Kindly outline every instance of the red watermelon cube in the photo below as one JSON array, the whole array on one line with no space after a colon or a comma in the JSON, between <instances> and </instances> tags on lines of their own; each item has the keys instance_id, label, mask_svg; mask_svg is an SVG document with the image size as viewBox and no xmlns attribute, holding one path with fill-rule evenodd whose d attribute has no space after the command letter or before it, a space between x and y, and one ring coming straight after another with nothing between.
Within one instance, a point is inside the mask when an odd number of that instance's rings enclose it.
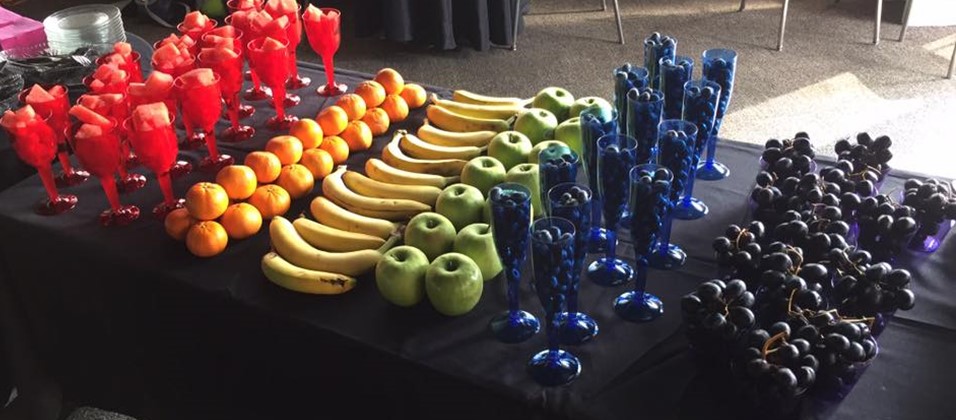
<instances>
[{"instance_id":1,"label":"red watermelon cube","mask_svg":"<svg viewBox=\"0 0 956 420\"><path fill-rule=\"evenodd\" d=\"M69 114L75 117L83 123L104 126L108 126L112 123L108 119L83 105L79 104L70 108Z\"/></svg>"},{"instance_id":2,"label":"red watermelon cube","mask_svg":"<svg viewBox=\"0 0 956 420\"><path fill-rule=\"evenodd\" d=\"M180 57L181 53L180 49L174 44L170 43L162 46L154 51L153 56L153 60L158 63L165 64L169 64L174 63L177 58Z\"/></svg>"},{"instance_id":3,"label":"red watermelon cube","mask_svg":"<svg viewBox=\"0 0 956 420\"><path fill-rule=\"evenodd\" d=\"M124 42L118 42L114 44L114 52L121 57L128 61L130 57L132 50L131 44Z\"/></svg>"},{"instance_id":4,"label":"red watermelon cube","mask_svg":"<svg viewBox=\"0 0 956 420\"><path fill-rule=\"evenodd\" d=\"M235 38L237 34L234 26L230 25L223 25L225 26L220 26L213 29L206 33L209 34L229 38Z\"/></svg>"},{"instance_id":5,"label":"red watermelon cube","mask_svg":"<svg viewBox=\"0 0 956 420\"><path fill-rule=\"evenodd\" d=\"M234 50L227 48L203 48L201 52L204 60L208 60L214 62L221 62L226 61L237 58L238 54Z\"/></svg>"},{"instance_id":6,"label":"red watermelon cube","mask_svg":"<svg viewBox=\"0 0 956 420\"><path fill-rule=\"evenodd\" d=\"M214 84L216 81L215 73L209 68L198 68L188 71L179 77L182 81L183 85L187 87L196 86L208 86Z\"/></svg>"},{"instance_id":7,"label":"red watermelon cube","mask_svg":"<svg viewBox=\"0 0 956 420\"><path fill-rule=\"evenodd\" d=\"M158 71L153 71L145 81L144 89L148 92L150 97L157 98L165 98L172 87L174 81L171 75Z\"/></svg>"},{"instance_id":8,"label":"red watermelon cube","mask_svg":"<svg viewBox=\"0 0 956 420\"><path fill-rule=\"evenodd\" d=\"M214 35L206 35L204 38L204 48L222 48L233 49L235 46L234 38L229 37L225 37Z\"/></svg>"},{"instance_id":9,"label":"red watermelon cube","mask_svg":"<svg viewBox=\"0 0 956 420\"><path fill-rule=\"evenodd\" d=\"M182 23L183 28L188 29L196 29L205 28L209 23L209 18L200 11L193 11L186 14Z\"/></svg>"},{"instance_id":10,"label":"red watermelon cube","mask_svg":"<svg viewBox=\"0 0 956 420\"><path fill-rule=\"evenodd\" d=\"M165 127L170 125L169 112L167 106L162 102L156 102L147 104L140 105L135 108L132 115L132 121L136 129L143 131L151 130Z\"/></svg>"},{"instance_id":11,"label":"red watermelon cube","mask_svg":"<svg viewBox=\"0 0 956 420\"><path fill-rule=\"evenodd\" d=\"M103 130L102 126L91 124L83 124L80 128L75 135L75 138L80 139L87 139L97 137L103 135Z\"/></svg>"},{"instance_id":12,"label":"red watermelon cube","mask_svg":"<svg viewBox=\"0 0 956 420\"><path fill-rule=\"evenodd\" d=\"M55 97L61 97L66 94L66 91L63 85L53 85L48 91L49 94Z\"/></svg>"},{"instance_id":13,"label":"red watermelon cube","mask_svg":"<svg viewBox=\"0 0 956 420\"><path fill-rule=\"evenodd\" d=\"M55 100L55 97L46 90L41 86L35 83L30 89L25 99L26 104L33 104L42 103Z\"/></svg>"},{"instance_id":14,"label":"red watermelon cube","mask_svg":"<svg viewBox=\"0 0 956 420\"><path fill-rule=\"evenodd\" d=\"M268 36L262 43L261 48L263 51L267 51L269 52L274 51L278 51L286 48L286 45L282 42Z\"/></svg>"}]
</instances>

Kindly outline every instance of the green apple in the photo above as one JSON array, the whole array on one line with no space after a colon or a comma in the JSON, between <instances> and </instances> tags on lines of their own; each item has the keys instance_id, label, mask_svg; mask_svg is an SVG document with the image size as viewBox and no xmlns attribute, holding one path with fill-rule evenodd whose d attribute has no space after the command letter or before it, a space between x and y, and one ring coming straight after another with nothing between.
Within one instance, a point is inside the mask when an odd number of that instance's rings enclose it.
<instances>
[{"instance_id":1,"label":"green apple","mask_svg":"<svg viewBox=\"0 0 956 420\"><path fill-rule=\"evenodd\" d=\"M409 221L404 233L404 244L420 249L431 261L439 256L452 250L456 233L455 227L449 219L439 213L431 212L425 212L417 215Z\"/></svg>"},{"instance_id":2,"label":"green apple","mask_svg":"<svg viewBox=\"0 0 956 420\"><path fill-rule=\"evenodd\" d=\"M483 216L485 205L484 197L480 190L473 186L461 183L457 183L445 187L438 197L435 207L435 211L444 216L451 221L457 230L462 230L465 226L481 221Z\"/></svg>"},{"instance_id":3,"label":"green apple","mask_svg":"<svg viewBox=\"0 0 956 420\"><path fill-rule=\"evenodd\" d=\"M558 125L555 131L555 139L564 143L579 154L583 156L583 143L581 126L580 125L580 117L573 117Z\"/></svg>"},{"instance_id":4,"label":"green apple","mask_svg":"<svg viewBox=\"0 0 956 420\"><path fill-rule=\"evenodd\" d=\"M551 150L555 152L554 157L556 157L566 153L566 151L571 149L568 145L561 141L555 140L550 140L537 144L532 150L529 155L529 163L539 163L540 157L540 153L545 150L550 148Z\"/></svg>"},{"instance_id":5,"label":"green apple","mask_svg":"<svg viewBox=\"0 0 956 420\"><path fill-rule=\"evenodd\" d=\"M558 121L554 114L547 110L538 108L531 108L520 113L517 118L514 125L514 130L525 134L531 141L534 146L542 141L554 138L554 131L558 124Z\"/></svg>"},{"instance_id":6,"label":"green apple","mask_svg":"<svg viewBox=\"0 0 956 420\"><path fill-rule=\"evenodd\" d=\"M600 97L591 96L587 97L578 98L570 108L570 117L578 117L583 110L595 104L596 104L606 111L607 115L610 116L614 108L610 102Z\"/></svg>"},{"instance_id":7,"label":"green apple","mask_svg":"<svg viewBox=\"0 0 956 420\"><path fill-rule=\"evenodd\" d=\"M483 209L482 210L482 221L485 223L492 224L492 219L491 206L490 197L485 200Z\"/></svg>"},{"instance_id":8,"label":"green apple","mask_svg":"<svg viewBox=\"0 0 956 420\"><path fill-rule=\"evenodd\" d=\"M563 88L557 87L548 87L538 92L534 98L532 103L532 107L546 109L550 111L559 121L563 121L569 118L570 111L575 101L574 97L570 92Z\"/></svg>"},{"instance_id":9,"label":"green apple","mask_svg":"<svg viewBox=\"0 0 956 420\"><path fill-rule=\"evenodd\" d=\"M506 170L504 165L498 160L489 156L480 156L472 159L463 167L460 178L462 183L474 186L480 190L483 196L487 196L490 189L494 186L504 181Z\"/></svg>"},{"instance_id":10,"label":"green apple","mask_svg":"<svg viewBox=\"0 0 956 420\"><path fill-rule=\"evenodd\" d=\"M433 307L440 313L449 316L459 316L471 311L477 304L481 296L483 288L482 274L478 265L469 257L460 253L453 252L442 255L432 262L426 272L425 284L426 294Z\"/></svg>"},{"instance_id":11,"label":"green apple","mask_svg":"<svg viewBox=\"0 0 956 420\"><path fill-rule=\"evenodd\" d=\"M541 203L539 164L525 163L516 166L507 172L504 182L511 182L520 184L528 188L531 193L532 212L533 218L537 218L543 215L544 209Z\"/></svg>"},{"instance_id":12,"label":"green apple","mask_svg":"<svg viewBox=\"0 0 956 420\"><path fill-rule=\"evenodd\" d=\"M453 250L458 253L464 254L473 260L479 267L484 281L489 281L499 274L503 269L496 251L494 240L489 224L485 223L475 223L467 226L459 232L455 240Z\"/></svg>"},{"instance_id":13,"label":"green apple","mask_svg":"<svg viewBox=\"0 0 956 420\"><path fill-rule=\"evenodd\" d=\"M416 305L425 298L425 277L429 264L429 260L425 253L413 246L403 245L388 250L376 264L375 277L377 288L384 299L398 306L409 307Z\"/></svg>"},{"instance_id":14,"label":"green apple","mask_svg":"<svg viewBox=\"0 0 956 420\"><path fill-rule=\"evenodd\" d=\"M529 138L525 135L516 131L507 131L499 133L493 137L488 146L487 155L499 160L504 166L507 171L513 167L518 164L527 162L528 155L533 147Z\"/></svg>"}]
</instances>

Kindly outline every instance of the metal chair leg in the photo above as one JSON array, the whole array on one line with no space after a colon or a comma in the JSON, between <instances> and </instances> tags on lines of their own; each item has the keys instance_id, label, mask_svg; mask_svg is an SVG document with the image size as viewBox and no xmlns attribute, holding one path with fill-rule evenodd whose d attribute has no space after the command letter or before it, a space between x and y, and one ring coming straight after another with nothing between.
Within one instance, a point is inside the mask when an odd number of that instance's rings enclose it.
<instances>
[{"instance_id":1,"label":"metal chair leg","mask_svg":"<svg viewBox=\"0 0 956 420\"><path fill-rule=\"evenodd\" d=\"M950 65L949 70L947 75L947 79L952 79L954 75L954 72L956 72L956 47L954 47L953 55L952 56Z\"/></svg>"},{"instance_id":2,"label":"metal chair leg","mask_svg":"<svg viewBox=\"0 0 956 420\"><path fill-rule=\"evenodd\" d=\"M876 16L875 20L874 33L873 44L878 46L880 39L880 33L882 13L883 4L883 0L877 0Z\"/></svg>"},{"instance_id":3,"label":"metal chair leg","mask_svg":"<svg viewBox=\"0 0 956 420\"><path fill-rule=\"evenodd\" d=\"M515 51L517 44L518 28L520 16L521 0L515 0L515 12L513 16L513 42L511 48L512 51Z\"/></svg>"},{"instance_id":4,"label":"metal chair leg","mask_svg":"<svg viewBox=\"0 0 956 420\"><path fill-rule=\"evenodd\" d=\"M738 12L741 12L745 10L746 6L746 0L741 0Z\"/></svg>"},{"instance_id":5,"label":"metal chair leg","mask_svg":"<svg viewBox=\"0 0 956 420\"><path fill-rule=\"evenodd\" d=\"M912 0L906 0L904 8L903 16L902 21L902 26L900 34L898 41L903 42L908 28L912 3Z\"/></svg>"},{"instance_id":6,"label":"metal chair leg","mask_svg":"<svg viewBox=\"0 0 956 420\"><path fill-rule=\"evenodd\" d=\"M621 17L618 0L613 0L614 9L615 13L619 38L619 43L624 46L625 40L623 30Z\"/></svg>"},{"instance_id":7,"label":"metal chair leg","mask_svg":"<svg viewBox=\"0 0 956 420\"><path fill-rule=\"evenodd\" d=\"M789 0L784 0L782 9L778 39L777 51L782 51L784 43L785 30L788 10L789 4Z\"/></svg>"},{"instance_id":8,"label":"metal chair leg","mask_svg":"<svg viewBox=\"0 0 956 420\"><path fill-rule=\"evenodd\" d=\"M607 2L606 0L602 0L602 11L606 11L607 9Z\"/></svg>"}]
</instances>

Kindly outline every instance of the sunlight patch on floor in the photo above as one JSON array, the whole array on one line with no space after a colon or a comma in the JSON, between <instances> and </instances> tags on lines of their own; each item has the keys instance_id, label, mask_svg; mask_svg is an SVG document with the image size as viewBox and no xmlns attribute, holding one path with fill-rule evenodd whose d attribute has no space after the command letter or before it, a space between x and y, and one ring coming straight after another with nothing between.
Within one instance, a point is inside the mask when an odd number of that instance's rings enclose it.
<instances>
[{"instance_id":1,"label":"sunlight patch on floor","mask_svg":"<svg viewBox=\"0 0 956 420\"><path fill-rule=\"evenodd\" d=\"M956 34L954 34L931 42L924 45L922 48L948 60L951 58L954 46L956 43Z\"/></svg>"}]
</instances>

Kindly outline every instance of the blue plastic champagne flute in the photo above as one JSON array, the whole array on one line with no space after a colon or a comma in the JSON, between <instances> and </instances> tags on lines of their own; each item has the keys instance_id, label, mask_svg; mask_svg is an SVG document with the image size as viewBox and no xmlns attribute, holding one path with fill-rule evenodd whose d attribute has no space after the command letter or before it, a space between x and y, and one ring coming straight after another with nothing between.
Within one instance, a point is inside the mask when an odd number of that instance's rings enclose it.
<instances>
[{"instance_id":1,"label":"blue plastic champagne flute","mask_svg":"<svg viewBox=\"0 0 956 420\"><path fill-rule=\"evenodd\" d=\"M675 60L677 41L675 38L655 32L644 40L644 67L648 70L651 88L660 89L659 76L659 70L658 65L662 59L666 59Z\"/></svg>"},{"instance_id":2,"label":"blue plastic champagne flute","mask_svg":"<svg viewBox=\"0 0 956 420\"><path fill-rule=\"evenodd\" d=\"M673 204L677 203L686 184L693 179L692 170L694 166L693 157L697 136L697 125L681 120L663 120L659 129L660 137L658 141L659 153L659 164L669 169L673 176L670 193L669 201ZM672 269L681 267L685 263L686 253L678 246L670 243L670 238L673 221L673 211L666 215L655 250L648 259L651 267L662 269Z\"/></svg>"},{"instance_id":3,"label":"blue plastic champagne flute","mask_svg":"<svg viewBox=\"0 0 956 420\"><path fill-rule=\"evenodd\" d=\"M720 87L715 83L704 80L696 80L685 83L683 120L697 125L697 137L694 148L692 173L683 189L681 200L677 203L673 212L675 218L683 220L691 220L700 218L706 215L709 211L705 203L693 197L693 190L700 157L710 138L715 118L718 99L720 95Z\"/></svg>"},{"instance_id":4,"label":"blue plastic champagne flute","mask_svg":"<svg viewBox=\"0 0 956 420\"><path fill-rule=\"evenodd\" d=\"M561 344L570 345L582 344L592 339L597 335L599 330L597 322L587 314L578 311L577 301L581 274L584 268L584 262L587 254L588 234L591 222L590 217L592 191L585 185L571 182L565 182L554 186L548 190L547 195L550 211L550 216L564 218L571 222L575 229L575 249L571 276L567 294L567 309L558 315L559 340Z\"/></svg>"},{"instance_id":5,"label":"blue plastic champagne flute","mask_svg":"<svg viewBox=\"0 0 956 420\"><path fill-rule=\"evenodd\" d=\"M628 93L627 134L637 140L636 164L643 164L655 161L656 146L658 137L658 130L664 107L664 96L661 91L649 88L633 89Z\"/></svg>"},{"instance_id":6,"label":"blue plastic champagne flute","mask_svg":"<svg viewBox=\"0 0 956 420\"><path fill-rule=\"evenodd\" d=\"M497 315L490 321L489 327L498 340L507 343L518 343L526 340L539 331L540 325L537 319L531 314L520 309L520 299L519 292L522 266L526 260L531 218L531 193L525 186L515 183L503 183L492 188L489 192L491 211L491 227L497 253L503 267L506 279L508 310Z\"/></svg>"},{"instance_id":7,"label":"blue plastic champagne flute","mask_svg":"<svg viewBox=\"0 0 956 420\"><path fill-rule=\"evenodd\" d=\"M682 117L684 84L692 79L694 65L694 61L690 57L682 56L678 56L674 59L662 58L659 67L660 91L664 92L664 112L663 119L679 119Z\"/></svg>"},{"instance_id":8,"label":"blue plastic champagne flute","mask_svg":"<svg viewBox=\"0 0 956 420\"><path fill-rule=\"evenodd\" d=\"M629 191L625 181L630 170L636 165L637 142L634 138L623 134L609 134L600 138L597 143L598 155L598 183L603 199L602 205L607 237L606 255L594 261L588 268L588 278L596 284L607 287L621 285L629 281L633 273L633 269L616 255L617 231L626 208Z\"/></svg>"},{"instance_id":9,"label":"blue plastic champagne flute","mask_svg":"<svg viewBox=\"0 0 956 420\"><path fill-rule=\"evenodd\" d=\"M540 189L542 196L542 203L545 207L546 212L550 207L550 202L546 195L554 186L562 183L575 182L577 177L577 170L579 162L579 156L572 150L568 150L563 154L555 156L546 149L541 152L539 156L539 175Z\"/></svg>"},{"instance_id":10,"label":"blue plastic champagne flute","mask_svg":"<svg viewBox=\"0 0 956 420\"><path fill-rule=\"evenodd\" d=\"M734 50L726 49L710 49L703 52L702 79L717 83L720 87L721 92L713 129L708 140L706 159L698 168L697 177L703 180L720 180L729 176L730 171L727 166L716 161L715 157L719 131L733 92L737 58L737 54Z\"/></svg>"},{"instance_id":11,"label":"blue plastic champagne flute","mask_svg":"<svg viewBox=\"0 0 956 420\"><path fill-rule=\"evenodd\" d=\"M621 132L627 133L627 110L628 104L626 98L631 89L638 88L644 88L649 86L649 70L626 63L620 67L613 70L614 82L614 106L618 116L618 125Z\"/></svg>"},{"instance_id":12,"label":"blue plastic champagne flute","mask_svg":"<svg viewBox=\"0 0 956 420\"><path fill-rule=\"evenodd\" d=\"M594 193L593 198L591 231L589 235L589 252L597 253L606 251L607 241L606 230L601 228L601 198L598 186L596 141L607 134L618 133L618 111L613 111L609 117L598 107L584 109L580 114L580 124L582 140L584 151L583 162L587 172L589 186Z\"/></svg>"}]
</instances>

